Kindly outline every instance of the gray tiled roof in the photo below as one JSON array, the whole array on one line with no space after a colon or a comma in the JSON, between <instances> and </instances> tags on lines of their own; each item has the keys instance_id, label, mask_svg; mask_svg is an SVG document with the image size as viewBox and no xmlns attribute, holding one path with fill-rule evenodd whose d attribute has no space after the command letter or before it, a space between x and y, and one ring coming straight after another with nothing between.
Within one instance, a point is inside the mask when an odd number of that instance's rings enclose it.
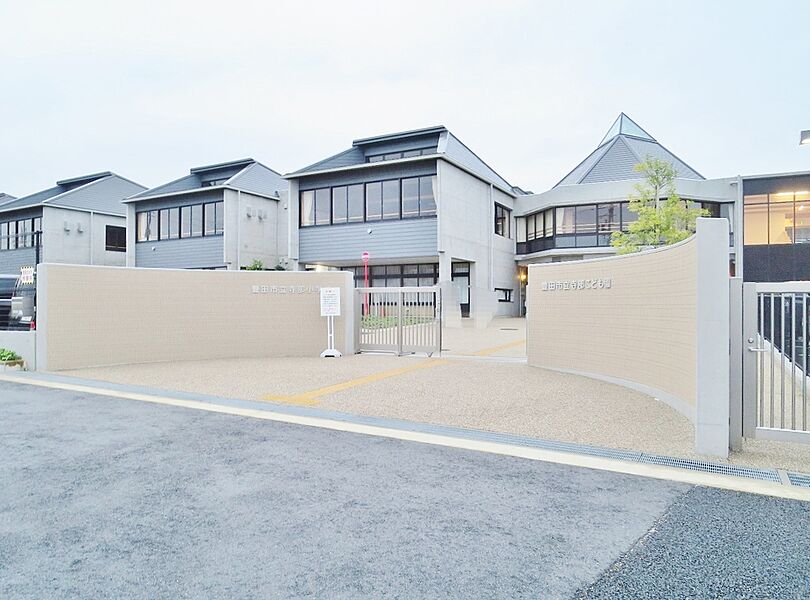
<instances>
[{"instance_id":1,"label":"gray tiled roof","mask_svg":"<svg viewBox=\"0 0 810 600\"><path fill-rule=\"evenodd\" d=\"M679 178L701 180L705 178L679 158L664 147L628 117L622 113L608 132L599 147L595 150L558 183L554 187L569 185L640 179L640 175L634 169L635 165L641 162L648 156L669 162L673 165Z\"/></svg>"},{"instance_id":2,"label":"gray tiled roof","mask_svg":"<svg viewBox=\"0 0 810 600\"><path fill-rule=\"evenodd\" d=\"M443 126L426 128L353 140L353 147L286 175L290 178L318 172L365 164L377 165L389 162L367 163L367 156L396 150L396 142L409 143L414 147L423 146L436 146L436 155L445 156L485 180L493 183L509 192L517 193L510 184ZM414 140L422 140L425 144L419 144Z\"/></svg>"},{"instance_id":3,"label":"gray tiled roof","mask_svg":"<svg viewBox=\"0 0 810 600\"><path fill-rule=\"evenodd\" d=\"M125 210L121 202L126 197L145 189L143 186L110 172L105 172L92 175L62 180L58 182L56 186L4 203L0 207L1 213L20 209L48 205L125 215Z\"/></svg>"},{"instance_id":4,"label":"gray tiled roof","mask_svg":"<svg viewBox=\"0 0 810 600\"><path fill-rule=\"evenodd\" d=\"M126 202L133 202L149 198L149 199L173 193L203 189L205 181L218 180L226 180L222 185L267 196L278 196L280 192L288 188L288 184L279 173L252 159L242 159L237 161L192 168L189 174L178 179L144 191L128 198Z\"/></svg>"},{"instance_id":5,"label":"gray tiled roof","mask_svg":"<svg viewBox=\"0 0 810 600\"><path fill-rule=\"evenodd\" d=\"M0 205L11 201L16 199L16 197L6 193L0 192Z\"/></svg>"}]
</instances>

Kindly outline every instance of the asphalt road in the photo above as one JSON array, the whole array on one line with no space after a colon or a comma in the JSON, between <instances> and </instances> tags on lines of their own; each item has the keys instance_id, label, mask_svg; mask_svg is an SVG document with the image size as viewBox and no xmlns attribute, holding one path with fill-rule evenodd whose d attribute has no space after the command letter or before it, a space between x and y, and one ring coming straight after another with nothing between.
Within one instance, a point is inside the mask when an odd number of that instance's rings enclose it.
<instances>
[{"instance_id":1,"label":"asphalt road","mask_svg":"<svg viewBox=\"0 0 810 600\"><path fill-rule=\"evenodd\" d=\"M787 501L500 456L152 404L0 383L0 598L536 598L808 598L810 594L810 503Z\"/></svg>"}]
</instances>

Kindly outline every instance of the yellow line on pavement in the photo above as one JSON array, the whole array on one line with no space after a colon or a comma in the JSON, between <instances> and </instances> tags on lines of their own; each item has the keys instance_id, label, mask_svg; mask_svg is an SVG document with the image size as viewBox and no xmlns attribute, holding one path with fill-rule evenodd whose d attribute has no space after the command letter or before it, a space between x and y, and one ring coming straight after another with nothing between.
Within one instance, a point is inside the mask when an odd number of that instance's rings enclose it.
<instances>
[{"instance_id":1,"label":"yellow line on pavement","mask_svg":"<svg viewBox=\"0 0 810 600\"><path fill-rule=\"evenodd\" d=\"M516 445L384 427L316 417L278 413L268 410L250 409L134 392L126 392L83 385L21 378L0 374L0 381L99 395L241 416L328 429L476 451L651 478L790 499L810 501L810 489L770 482L718 474L693 471L666 466L627 462L616 459L590 456Z\"/></svg>"},{"instance_id":2,"label":"yellow line on pavement","mask_svg":"<svg viewBox=\"0 0 810 600\"><path fill-rule=\"evenodd\" d=\"M512 342L493 347L488 348L475 352L474 352L469 355L476 356L487 356L499 352L499 351L519 346L520 345L525 344L526 340L523 339Z\"/></svg>"},{"instance_id":3,"label":"yellow line on pavement","mask_svg":"<svg viewBox=\"0 0 810 600\"><path fill-rule=\"evenodd\" d=\"M264 400L287 403L313 406L318 404L317 398L355 387L371 383L415 371L433 367L443 363L442 359L427 359L415 364L404 367L379 372L298 394L287 396L268 395L263 397Z\"/></svg>"}]
</instances>

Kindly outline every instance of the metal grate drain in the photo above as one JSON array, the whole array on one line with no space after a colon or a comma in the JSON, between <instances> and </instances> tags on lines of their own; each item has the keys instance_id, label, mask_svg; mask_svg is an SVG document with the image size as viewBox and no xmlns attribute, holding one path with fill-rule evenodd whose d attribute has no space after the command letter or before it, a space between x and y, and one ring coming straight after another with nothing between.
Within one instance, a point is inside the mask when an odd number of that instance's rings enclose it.
<instances>
[{"instance_id":1,"label":"metal grate drain","mask_svg":"<svg viewBox=\"0 0 810 600\"><path fill-rule=\"evenodd\" d=\"M502 331L518 331L518 328L504 327L500 327L502 328L498 328Z\"/></svg>"},{"instance_id":2,"label":"metal grate drain","mask_svg":"<svg viewBox=\"0 0 810 600\"><path fill-rule=\"evenodd\" d=\"M805 487L810 488L810 474L804 474L788 472L787 475L792 485L800 487Z\"/></svg>"},{"instance_id":3,"label":"metal grate drain","mask_svg":"<svg viewBox=\"0 0 810 600\"><path fill-rule=\"evenodd\" d=\"M773 482L780 483L778 472L776 470L745 467L725 464L711 463L698 460L643 454L639 460L641 463L670 466L695 471L726 475Z\"/></svg>"}]
</instances>

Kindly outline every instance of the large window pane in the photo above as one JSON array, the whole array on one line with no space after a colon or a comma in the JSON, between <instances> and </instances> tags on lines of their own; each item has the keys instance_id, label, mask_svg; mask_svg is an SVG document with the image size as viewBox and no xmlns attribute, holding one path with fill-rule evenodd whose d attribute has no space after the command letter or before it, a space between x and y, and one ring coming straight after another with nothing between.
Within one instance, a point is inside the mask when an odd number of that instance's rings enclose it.
<instances>
[{"instance_id":1,"label":"large window pane","mask_svg":"<svg viewBox=\"0 0 810 600\"><path fill-rule=\"evenodd\" d=\"M342 186L338 187L332 188L332 223L343 223L347 222L348 215L347 198L347 190L346 186Z\"/></svg>"},{"instance_id":2,"label":"large window pane","mask_svg":"<svg viewBox=\"0 0 810 600\"><path fill-rule=\"evenodd\" d=\"M191 206L185 206L181 208L181 228L180 230L182 238L191 237L191 220L192 222L191 213Z\"/></svg>"},{"instance_id":3,"label":"large window pane","mask_svg":"<svg viewBox=\"0 0 810 600\"><path fill-rule=\"evenodd\" d=\"M8 224L9 223L5 222L0 224L0 250L7 250L9 246L8 235Z\"/></svg>"},{"instance_id":4,"label":"large window pane","mask_svg":"<svg viewBox=\"0 0 810 600\"><path fill-rule=\"evenodd\" d=\"M180 235L180 207L175 207L168 210L168 239L177 239ZM162 232L160 236L163 236Z\"/></svg>"},{"instance_id":5,"label":"large window pane","mask_svg":"<svg viewBox=\"0 0 810 600\"><path fill-rule=\"evenodd\" d=\"M494 230L496 234L505 237L510 237L511 233L510 228L511 214L511 210L499 204L495 204L495 219Z\"/></svg>"},{"instance_id":6,"label":"large window pane","mask_svg":"<svg viewBox=\"0 0 810 600\"><path fill-rule=\"evenodd\" d=\"M562 207L556 209L556 235L572 234L575 233L575 207Z\"/></svg>"},{"instance_id":7,"label":"large window pane","mask_svg":"<svg viewBox=\"0 0 810 600\"><path fill-rule=\"evenodd\" d=\"M400 180L394 180L392 181L384 181L382 186L383 202L383 219L400 219Z\"/></svg>"},{"instance_id":8,"label":"large window pane","mask_svg":"<svg viewBox=\"0 0 810 600\"><path fill-rule=\"evenodd\" d=\"M525 242L527 239L527 234L526 230L527 218L516 217L516 242L519 243Z\"/></svg>"},{"instance_id":9,"label":"large window pane","mask_svg":"<svg viewBox=\"0 0 810 600\"><path fill-rule=\"evenodd\" d=\"M629 210L629 203L625 202L621 204L622 231L627 231L629 224L638 220L638 214Z\"/></svg>"},{"instance_id":10,"label":"large window pane","mask_svg":"<svg viewBox=\"0 0 810 600\"><path fill-rule=\"evenodd\" d=\"M217 234L224 234L224 202L215 202L216 212L216 223L215 225Z\"/></svg>"},{"instance_id":11,"label":"large window pane","mask_svg":"<svg viewBox=\"0 0 810 600\"><path fill-rule=\"evenodd\" d=\"M771 195L771 201L769 205L768 232L769 230L769 244L773 245L778 244L788 244L792 243L794 230L794 211L793 196L791 193L789 202L784 200L784 195L776 202L772 201L774 197L779 195Z\"/></svg>"},{"instance_id":12,"label":"large window pane","mask_svg":"<svg viewBox=\"0 0 810 600\"><path fill-rule=\"evenodd\" d=\"M323 188L315 191L315 225L327 225L330 223L331 215L330 188Z\"/></svg>"},{"instance_id":13,"label":"large window pane","mask_svg":"<svg viewBox=\"0 0 810 600\"><path fill-rule=\"evenodd\" d=\"M305 191L300 193L300 224L302 227L315 225L315 216L314 191Z\"/></svg>"},{"instance_id":14,"label":"large window pane","mask_svg":"<svg viewBox=\"0 0 810 600\"><path fill-rule=\"evenodd\" d=\"M364 219L364 187L361 183L357 185L348 186L348 222L362 222Z\"/></svg>"},{"instance_id":15,"label":"large window pane","mask_svg":"<svg viewBox=\"0 0 810 600\"><path fill-rule=\"evenodd\" d=\"M139 242L146 241L147 213L143 212L138 212L136 215L136 241Z\"/></svg>"},{"instance_id":16,"label":"large window pane","mask_svg":"<svg viewBox=\"0 0 810 600\"><path fill-rule=\"evenodd\" d=\"M366 220L371 221L376 220L380 220L382 215L382 183L379 182L366 184Z\"/></svg>"},{"instance_id":17,"label":"large window pane","mask_svg":"<svg viewBox=\"0 0 810 600\"><path fill-rule=\"evenodd\" d=\"M597 218L598 222L598 231L601 233L619 231L621 227L621 211L619 203L612 203L608 204L602 204L598 206L598 214Z\"/></svg>"},{"instance_id":18,"label":"large window pane","mask_svg":"<svg viewBox=\"0 0 810 600\"><path fill-rule=\"evenodd\" d=\"M545 237L552 237L554 232L553 209L549 209L544 212L544 221Z\"/></svg>"},{"instance_id":19,"label":"large window pane","mask_svg":"<svg viewBox=\"0 0 810 600\"><path fill-rule=\"evenodd\" d=\"M420 177L420 215L423 216L436 215L436 203L434 194L435 176L427 176L425 177Z\"/></svg>"},{"instance_id":20,"label":"large window pane","mask_svg":"<svg viewBox=\"0 0 810 600\"><path fill-rule=\"evenodd\" d=\"M527 241L531 241L535 239L537 230L536 227L536 219L537 215L529 215L526 219L526 237ZM542 224L542 217L541 222Z\"/></svg>"},{"instance_id":21,"label":"large window pane","mask_svg":"<svg viewBox=\"0 0 810 600\"><path fill-rule=\"evenodd\" d=\"M799 192L795 194L795 213L794 236L794 243L810 243L810 192Z\"/></svg>"},{"instance_id":22,"label":"large window pane","mask_svg":"<svg viewBox=\"0 0 810 600\"><path fill-rule=\"evenodd\" d=\"M596 225L596 205L576 206L576 216L577 246L597 246Z\"/></svg>"},{"instance_id":23,"label":"large window pane","mask_svg":"<svg viewBox=\"0 0 810 600\"><path fill-rule=\"evenodd\" d=\"M26 219L17 221L18 237L18 247L31 247L32 245L31 233L32 229L32 223L31 219Z\"/></svg>"},{"instance_id":24,"label":"large window pane","mask_svg":"<svg viewBox=\"0 0 810 600\"><path fill-rule=\"evenodd\" d=\"M16 221L8 222L8 249L17 249L17 225Z\"/></svg>"},{"instance_id":25,"label":"large window pane","mask_svg":"<svg viewBox=\"0 0 810 600\"><path fill-rule=\"evenodd\" d=\"M216 231L216 209L214 203L206 203L204 206L204 222L205 224L204 235L215 235Z\"/></svg>"},{"instance_id":26,"label":"large window pane","mask_svg":"<svg viewBox=\"0 0 810 600\"><path fill-rule=\"evenodd\" d=\"M419 216L419 178L407 178L402 180L402 218Z\"/></svg>"},{"instance_id":27,"label":"large window pane","mask_svg":"<svg viewBox=\"0 0 810 600\"><path fill-rule=\"evenodd\" d=\"M200 204L191 206L191 237L197 237L202 236L203 228L203 206Z\"/></svg>"}]
</instances>

